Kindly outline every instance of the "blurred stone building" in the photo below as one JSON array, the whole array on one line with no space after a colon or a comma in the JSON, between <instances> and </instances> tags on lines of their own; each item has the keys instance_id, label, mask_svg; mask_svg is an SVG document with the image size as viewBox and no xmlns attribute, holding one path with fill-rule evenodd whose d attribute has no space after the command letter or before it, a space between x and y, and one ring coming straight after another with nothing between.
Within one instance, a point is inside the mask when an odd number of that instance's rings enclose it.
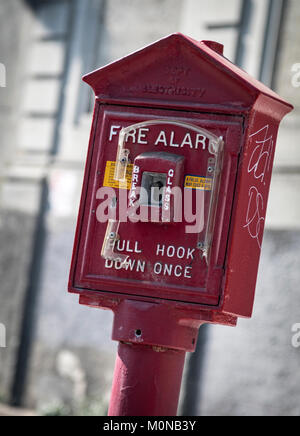
<instances>
[{"instance_id":1,"label":"blurred stone building","mask_svg":"<svg viewBox=\"0 0 300 436\"><path fill-rule=\"evenodd\" d=\"M93 105L93 97L87 85L81 83L81 75L173 32L181 31L197 39L213 39L225 44L225 56L271 87L296 106L294 112L286 118L281 126L266 225L253 319L240 321L236 329L213 326L209 328L202 376L197 389L202 393L196 413L236 415L263 414L300 414L300 380L300 349L291 347L292 325L300 322L300 234L299 230L300 188L300 152L298 148L300 109L300 84L295 76L300 59L300 3L296 0L180 0L0 0L0 62L6 66L6 87L0 88L0 321L7 328L7 348L0 348L0 400L41 410L66 406L91 410L95 403L98 414L104 412L108 402L116 345L110 341L112 313L78 306L77 297L66 294L68 273Z\"/></svg>"}]
</instances>

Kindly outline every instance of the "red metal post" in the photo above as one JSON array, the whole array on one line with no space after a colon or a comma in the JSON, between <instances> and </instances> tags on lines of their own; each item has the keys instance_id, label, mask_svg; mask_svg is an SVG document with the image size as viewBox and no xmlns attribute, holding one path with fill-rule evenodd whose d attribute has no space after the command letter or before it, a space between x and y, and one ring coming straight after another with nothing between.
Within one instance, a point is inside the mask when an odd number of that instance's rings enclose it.
<instances>
[{"instance_id":1,"label":"red metal post","mask_svg":"<svg viewBox=\"0 0 300 436\"><path fill-rule=\"evenodd\" d=\"M199 327L203 321L189 319L189 313L183 310L174 309L164 304L156 304L138 301L125 300L114 309L115 314L112 337L119 342L109 412L109 416L176 416L186 351L194 351Z\"/></svg>"},{"instance_id":2,"label":"red metal post","mask_svg":"<svg viewBox=\"0 0 300 436\"><path fill-rule=\"evenodd\" d=\"M175 350L151 346L133 344L120 342L119 344L109 410L109 416L176 416L185 356L185 352L180 350Z\"/></svg>"}]
</instances>

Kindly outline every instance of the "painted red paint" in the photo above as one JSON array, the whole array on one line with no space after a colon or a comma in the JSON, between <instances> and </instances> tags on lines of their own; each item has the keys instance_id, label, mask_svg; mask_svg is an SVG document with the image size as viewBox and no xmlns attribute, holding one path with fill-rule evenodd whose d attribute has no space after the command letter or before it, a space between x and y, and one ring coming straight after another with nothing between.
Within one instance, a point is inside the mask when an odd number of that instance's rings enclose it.
<instances>
[{"instance_id":1,"label":"painted red paint","mask_svg":"<svg viewBox=\"0 0 300 436\"><path fill-rule=\"evenodd\" d=\"M86 206L82 219L82 228L78 251L77 267L74 279L75 288L79 289L94 290L130 294L137 298L173 301L219 305L222 271L225 260L227 238L237 169L238 155L241 146L242 124L240 117L226 117L203 114L199 114L158 110L115 107L108 105L100 105L94 146L92 152L89 179L94 181L87 186ZM224 161L216 224L215 242L212 246L212 260L208 268L196 247L198 235L194 233L186 234L185 229L186 223L161 224L144 222L136 223L121 223L119 229L121 241L118 248L130 255L131 264L128 269L115 269L111 262L107 262L99 256L106 229L106 224L102 225L97 221L97 208L100 202L97 198L97 191L103 184L106 162L116 160L117 138L107 142L112 123L122 126L144 120L159 118L171 119L175 116L178 121L182 120L202 127L224 138L227 145ZM180 150L180 156L185 157L185 174L206 176L208 150L192 150L188 147ZM150 145L128 144L132 160L149 149L157 154L168 149L162 144L154 147ZM152 169L159 173L165 171L158 159ZM171 265L178 269L169 276L164 274ZM205 160L196 159L200 153L205 156ZM154 267L159 263L163 265L162 270ZM209 210L207 201L204 209ZM174 154L175 147L171 147ZM153 143L151 137L149 143Z\"/></svg>"},{"instance_id":2,"label":"painted red paint","mask_svg":"<svg viewBox=\"0 0 300 436\"><path fill-rule=\"evenodd\" d=\"M115 367L114 378L111 395L111 400L108 414L111 416L172 416L176 415L182 375L184 365L185 353L186 352L182 351L130 344L119 343L118 352Z\"/></svg>"},{"instance_id":3,"label":"painted red paint","mask_svg":"<svg viewBox=\"0 0 300 436\"><path fill-rule=\"evenodd\" d=\"M113 310L115 315L113 339L139 346L157 347L183 351L193 351L199 326L204 322L235 325L238 317L250 317L252 313L256 280L278 127L283 116L292 110L292 106L276 94L223 57L221 44L208 41L198 42L180 34L173 34L135 53L85 76L84 80L95 90L96 100L69 280L69 291L80 295L80 303ZM212 136L223 140L222 162L219 180L219 191L214 204L215 220L209 220L209 193L203 194L202 201L204 228L197 233L185 233L187 221L166 223L154 222L120 223L118 230L120 240L115 247L115 255L124 253L131 260L126 269L117 267L113 260L101 258L100 254L107 224L98 222L99 188L104 185L114 186L113 175L108 183L107 163L116 162L120 129L139 123L156 122L132 133L125 143L132 163L142 163L142 156L148 156L144 169L149 173L166 174L166 160L152 160L156 152L158 159L164 153L176 155L182 164L175 184L187 187L186 180L207 180L211 155L206 138L189 134L186 125L209 132ZM204 234L212 233L208 261L200 257L199 242ZM128 363L130 349L134 350L132 364L134 368L137 348L128 348L125 354ZM207 233L205 226L207 222L213 223ZM120 362L116 371L121 374L123 370ZM131 182L141 184L141 177ZM121 412L115 404L111 410ZM142 330L142 335L136 335L136 330ZM118 205L122 198L117 194Z\"/></svg>"}]
</instances>

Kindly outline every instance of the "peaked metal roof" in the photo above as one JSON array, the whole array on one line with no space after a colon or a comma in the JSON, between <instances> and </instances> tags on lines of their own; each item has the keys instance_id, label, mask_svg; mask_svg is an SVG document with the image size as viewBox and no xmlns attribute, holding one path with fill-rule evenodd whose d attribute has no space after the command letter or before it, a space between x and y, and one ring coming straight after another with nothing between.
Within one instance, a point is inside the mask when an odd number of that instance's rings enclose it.
<instances>
[{"instance_id":1,"label":"peaked metal roof","mask_svg":"<svg viewBox=\"0 0 300 436\"><path fill-rule=\"evenodd\" d=\"M182 48L188 52L192 49L198 53L200 58L204 59L229 78L238 85L247 89L252 94L262 94L286 106L291 110L293 106L283 99L276 93L259 81L250 76L247 72L233 64L233 63L223 56L222 52L223 46L217 42L209 41L197 41L180 33L174 33L163 38L137 51L111 63L84 76L83 80L91 86L95 90L96 95L107 86L114 84L114 77L121 69L128 78L135 73L135 67L127 68L129 64L139 58L143 61L152 55L156 55L162 51L166 53L168 49L177 44Z\"/></svg>"}]
</instances>

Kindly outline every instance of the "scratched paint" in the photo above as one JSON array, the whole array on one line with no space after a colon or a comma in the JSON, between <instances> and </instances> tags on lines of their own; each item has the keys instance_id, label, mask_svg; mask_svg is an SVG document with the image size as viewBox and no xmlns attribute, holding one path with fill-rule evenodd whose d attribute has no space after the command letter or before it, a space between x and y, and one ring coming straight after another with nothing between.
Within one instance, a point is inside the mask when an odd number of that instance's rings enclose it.
<instances>
[{"instance_id":1,"label":"scratched paint","mask_svg":"<svg viewBox=\"0 0 300 436\"><path fill-rule=\"evenodd\" d=\"M258 187L257 184L250 185L248 193L248 204L246 212L244 228L246 228L251 238L256 240L256 241L260 250L261 248L265 218L266 204L265 191L260 188L266 185L266 176L270 175L274 145L273 134L269 132L271 130L269 125L265 125L265 126L249 136L250 140L250 150L252 148L248 163L247 171L252 177L252 182L258 182Z\"/></svg>"}]
</instances>

